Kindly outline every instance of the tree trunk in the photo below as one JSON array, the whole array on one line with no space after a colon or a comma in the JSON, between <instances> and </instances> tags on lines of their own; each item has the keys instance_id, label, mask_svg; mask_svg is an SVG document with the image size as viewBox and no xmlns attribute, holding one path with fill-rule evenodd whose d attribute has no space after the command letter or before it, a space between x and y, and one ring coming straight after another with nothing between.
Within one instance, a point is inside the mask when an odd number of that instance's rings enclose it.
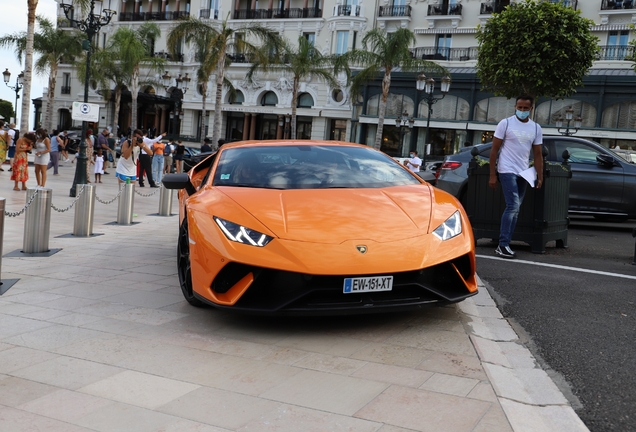
<instances>
[{"instance_id":1,"label":"tree trunk","mask_svg":"<svg viewBox=\"0 0 636 432\"><path fill-rule=\"evenodd\" d=\"M139 66L134 68L131 79L131 90L130 88L131 93L132 105L132 130L139 128L138 121L137 102L139 86L139 78L140 70Z\"/></svg>"},{"instance_id":2,"label":"tree trunk","mask_svg":"<svg viewBox=\"0 0 636 432\"><path fill-rule=\"evenodd\" d=\"M375 149L380 150L381 146L383 131L384 120L386 111L386 106L390 88L391 80L391 70L386 70L383 78L382 85L382 96L380 100L378 111L378 126L374 146Z\"/></svg>"},{"instance_id":3,"label":"tree trunk","mask_svg":"<svg viewBox=\"0 0 636 432\"><path fill-rule=\"evenodd\" d=\"M202 104L201 123L200 130L201 142L203 145L203 140L206 134L205 129L206 125L205 125L207 114L207 98L208 82L203 82L205 83L201 83L202 95Z\"/></svg>"},{"instance_id":4,"label":"tree trunk","mask_svg":"<svg viewBox=\"0 0 636 432\"><path fill-rule=\"evenodd\" d=\"M224 78L226 54L225 45L219 54L219 59L217 63L216 80L215 108L214 111L214 122L213 127L212 142L214 146L218 145L218 140L220 136L221 119L222 89Z\"/></svg>"},{"instance_id":5,"label":"tree trunk","mask_svg":"<svg viewBox=\"0 0 636 432\"><path fill-rule=\"evenodd\" d=\"M56 84L58 65L57 63L52 63L48 81L47 102L47 107L44 119L43 126L50 134L52 131L52 121L53 107Z\"/></svg>"},{"instance_id":6,"label":"tree trunk","mask_svg":"<svg viewBox=\"0 0 636 432\"><path fill-rule=\"evenodd\" d=\"M25 64L22 94L22 101L20 125L20 129L22 134L26 133L29 129L29 120L31 97L31 88L33 61L33 50L35 26L36 12L38 0L27 0L28 4L28 17L27 36L25 54Z\"/></svg>"},{"instance_id":7,"label":"tree trunk","mask_svg":"<svg viewBox=\"0 0 636 432\"><path fill-rule=\"evenodd\" d=\"M122 86L120 85L116 85L115 94L115 107L112 128L113 133L116 138L119 138L117 126L119 122L119 115L121 106L121 102Z\"/></svg>"},{"instance_id":8,"label":"tree trunk","mask_svg":"<svg viewBox=\"0 0 636 432\"><path fill-rule=\"evenodd\" d=\"M298 96L299 78L296 76L294 76L292 94L291 118L291 134L290 139L296 139L296 135L297 123L296 125L297 117L297 102Z\"/></svg>"}]
</instances>

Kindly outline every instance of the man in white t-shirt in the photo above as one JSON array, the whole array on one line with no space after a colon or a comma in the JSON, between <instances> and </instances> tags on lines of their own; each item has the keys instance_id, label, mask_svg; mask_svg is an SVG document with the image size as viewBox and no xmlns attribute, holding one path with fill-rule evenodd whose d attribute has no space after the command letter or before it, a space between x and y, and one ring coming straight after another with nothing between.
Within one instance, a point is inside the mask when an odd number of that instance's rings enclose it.
<instances>
[{"instance_id":1,"label":"man in white t-shirt","mask_svg":"<svg viewBox=\"0 0 636 432\"><path fill-rule=\"evenodd\" d=\"M8 149L8 157L10 161L10 166L12 167L13 163L14 155L15 155L16 143L15 137L16 133L15 127L16 127L15 123L10 123L8 132L10 139L10 141ZM9 171L12 171L12 168L10 168L9 167Z\"/></svg>"},{"instance_id":2,"label":"man in white t-shirt","mask_svg":"<svg viewBox=\"0 0 636 432\"><path fill-rule=\"evenodd\" d=\"M404 160L404 164L407 168L413 172L419 172L422 164L422 160L418 157L417 152L418 151L414 150L410 152L410 159Z\"/></svg>"},{"instance_id":3,"label":"man in white t-shirt","mask_svg":"<svg viewBox=\"0 0 636 432\"><path fill-rule=\"evenodd\" d=\"M528 117L533 105L533 98L529 96L520 96L516 98L515 115L502 120L498 125L495 131L490 156L490 171L489 186L496 191L498 178L501 184L506 204L501 220L499 244L494 253L504 258L515 258L516 254L511 249L509 245L516 225L520 206L523 201L526 189L527 181L518 174L529 168L529 162L531 151L534 157L534 164L537 175L535 187L540 188L543 182L542 133L542 128Z\"/></svg>"}]
</instances>

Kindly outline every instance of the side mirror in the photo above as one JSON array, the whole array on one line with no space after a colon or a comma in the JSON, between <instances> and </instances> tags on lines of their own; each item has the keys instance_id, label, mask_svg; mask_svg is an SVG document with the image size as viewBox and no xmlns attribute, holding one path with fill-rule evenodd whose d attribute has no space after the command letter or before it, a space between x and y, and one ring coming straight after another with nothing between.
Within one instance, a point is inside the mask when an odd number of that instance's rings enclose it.
<instances>
[{"instance_id":1,"label":"side mirror","mask_svg":"<svg viewBox=\"0 0 636 432\"><path fill-rule=\"evenodd\" d=\"M162 183L166 189L176 190L183 189L190 195L195 194L196 190L190 181L188 174L182 173L177 174L171 174L165 175L162 179Z\"/></svg>"},{"instance_id":2,"label":"side mirror","mask_svg":"<svg viewBox=\"0 0 636 432\"><path fill-rule=\"evenodd\" d=\"M596 156L596 158L597 162L604 166L608 166L610 167L614 166L616 161L614 157L606 154L600 154Z\"/></svg>"}]
</instances>

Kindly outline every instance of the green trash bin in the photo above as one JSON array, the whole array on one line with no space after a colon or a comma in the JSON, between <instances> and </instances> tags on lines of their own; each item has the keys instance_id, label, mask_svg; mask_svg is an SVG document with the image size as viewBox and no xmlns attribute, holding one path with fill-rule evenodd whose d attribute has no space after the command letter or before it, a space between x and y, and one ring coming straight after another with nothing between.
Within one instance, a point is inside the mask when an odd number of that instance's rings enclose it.
<instances>
[{"instance_id":1,"label":"green trash bin","mask_svg":"<svg viewBox=\"0 0 636 432\"><path fill-rule=\"evenodd\" d=\"M555 241L558 248L567 248L569 184L572 175L568 162L569 154L564 154L564 164L544 161L544 180L542 188L536 189L528 186L524 200L521 206L516 227L512 237L512 241L522 241L529 244L533 253L545 253L545 243ZM505 202L501 185L494 191L489 186L490 168L488 160L473 153L473 160L469 163L467 192L463 204L471 223L475 239L488 238L498 241L501 217L505 208Z\"/></svg>"}]
</instances>

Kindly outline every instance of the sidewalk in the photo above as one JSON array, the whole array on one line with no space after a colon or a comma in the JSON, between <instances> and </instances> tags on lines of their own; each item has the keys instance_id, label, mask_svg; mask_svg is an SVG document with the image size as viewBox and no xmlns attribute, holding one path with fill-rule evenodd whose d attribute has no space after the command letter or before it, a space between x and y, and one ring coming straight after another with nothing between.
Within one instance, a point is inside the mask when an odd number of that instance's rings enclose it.
<instances>
[{"instance_id":1,"label":"sidewalk","mask_svg":"<svg viewBox=\"0 0 636 432\"><path fill-rule=\"evenodd\" d=\"M1 280L20 279L0 299L0 431L225 431L286 432L363 431L367 432L438 431L587 431L562 394L519 341L482 285L479 295L457 305L398 314L346 317L279 318L248 317L188 305L180 294L175 261L178 216L157 217L159 194L148 197L136 196L134 226L115 225L117 201L109 205L96 203L94 233L92 238L72 237L74 210L51 214L50 247L60 251L48 257L7 256L21 253L25 217L5 218ZM53 189L53 205L63 209L73 201L68 195L76 166L66 163L55 177L50 169L47 186ZM9 172L0 173L0 196L6 197L6 211L15 212L24 206L26 193L13 191ZM97 187L97 196L106 202L118 193L113 168ZM159 189L137 188L146 195ZM35 186L32 166L28 186ZM172 211L177 212L176 194Z\"/></svg>"}]
</instances>

